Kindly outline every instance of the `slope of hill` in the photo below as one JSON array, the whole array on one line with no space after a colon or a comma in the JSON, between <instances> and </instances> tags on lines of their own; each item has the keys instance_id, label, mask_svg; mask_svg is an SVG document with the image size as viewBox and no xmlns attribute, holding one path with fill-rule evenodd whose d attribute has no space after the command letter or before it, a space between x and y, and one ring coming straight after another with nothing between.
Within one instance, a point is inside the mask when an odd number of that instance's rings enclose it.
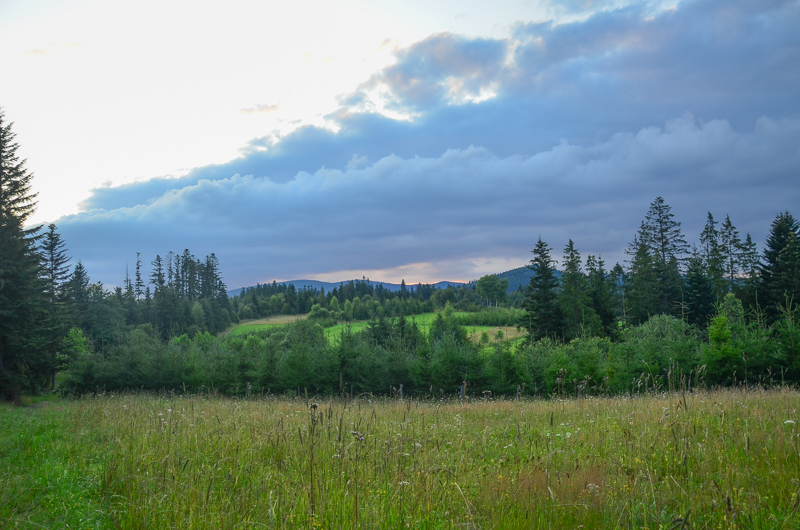
<instances>
[{"instance_id":1,"label":"slope of hill","mask_svg":"<svg viewBox=\"0 0 800 530\"><path fill-rule=\"evenodd\" d=\"M521 267L497 274L498 277L503 278L507 278L509 281L509 285L508 292L515 292L520 286L524 289L528 285L533 274L532 270L526 266ZM562 275L562 271L556 270L554 274L557 279L560 280Z\"/></svg>"}]
</instances>

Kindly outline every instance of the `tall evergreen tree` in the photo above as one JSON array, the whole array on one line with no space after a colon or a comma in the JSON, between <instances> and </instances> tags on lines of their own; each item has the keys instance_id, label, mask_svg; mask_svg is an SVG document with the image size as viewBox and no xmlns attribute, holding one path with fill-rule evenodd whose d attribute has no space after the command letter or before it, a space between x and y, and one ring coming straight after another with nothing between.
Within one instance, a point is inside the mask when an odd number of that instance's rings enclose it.
<instances>
[{"instance_id":1,"label":"tall evergreen tree","mask_svg":"<svg viewBox=\"0 0 800 530\"><path fill-rule=\"evenodd\" d=\"M48 315L46 327L43 336L52 367L51 389L55 390L57 360L61 347L62 339L67 333L72 323L66 291L66 284L70 275L68 263L70 259L66 254L65 244L54 224L50 224L41 241L40 251L42 258L42 277L44 281L44 292L47 302L46 306Z\"/></svg>"},{"instance_id":2,"label":"tall evergreen tree","mask_svg":"<svg viewBox=\"0 0 800 530\"><path fill-rule=\"evenodd\" d=\"M682 285L681 276L681 264L689 249L680 228L680 223L675 220L670 208L661 197L657 197L651 205L632 244L628 247L628 254L633 256L631 268L631 295L632 311L639 323L644 318L656 314L675 314L679 312Z\"/></svg>"},{"instance_id":3,"label":"tall evergreen tree","mask_svg":"<svg viewBox=\"0 0 800 530\"><path fill-rule=\"evenodd\" d=\"M637 325L645 322L653 315L658 313L659 304L658 275L654 263L654 259L650 252L650 248L638 235L626 251L632 257L629 270L629 281L627 287L629 306L628 316L631 324Z\"/></svg>"},{"instance_id":4,"label":"tall evergreen tree","mask_svg":"<svg viewBox=\"0 0 800 530\"><path fill-rule=\"evenodd\" d=\"M66 244L56 230L56 225L50 223L47 230L43 235L40 250L43 261L43 277L45 281L45 288L50 302L54 303L63 297L64 286L69 277L70 273L68 264L71 258L66 255Z\"/></svg>"},{"instance_id":5,"label":"tall evergreen tree","mask_svg":"<svg viewBox=\"0 0 800 530\"><path fill-rule=\"evenodd\" d=\"M704 267L704 260L698 256L690 258L685 279L684 298L685 313L683 315L687 322L703 329L707 326L709 316L714 312L715 297L713 284Z\"/></svg>"},{"instance_id":6,"label":"tall evergreen tree","mask_svg":"<svg viewBox=\"0 0 800 530\"><path fill-rule=\"evenodd\" d=\"M720 239L720 234L716 227L717 223L714 219L712 213L708 212L707 222L700 236L701 251L700 255L704 262L706 274L712 283L716 297L719 301L723 298L726 292L725 277L725 260L722 254Z\"/></svg>"},{"instance_id":7,"label":"tall evergreen tree","mask_svg":"<svg viewBox=\"0 0 800 530\"><path fill-rule=\"evenodd\" d=\"M613 295L612 294L614 286L610 276L606 274L602 258L589 255L586 261L587 283L590 305L599 318L604 334L611 334L614 328L615 321Z\"/></svg>"},{"instance_id":8,"label":"tall evergreen tree","mask_svg":"<svg viewBox=\"0 0 800 530\"><path fill-rule=\"evenodd\" d=\"M65 293L75 311L75 318L79 326L88 330L88 326L90 307L90 280L87 272L81 261L79 260L67 282L65 288Z\"/></svg>"},{"instance_id":9,"label":"tall evergreen tree","mask_svg":"<svg viewBox=\"0 0 800 530\"><path fill-rule=\"evenodd\" d=\"M595 336L601 333L602 327L599 317L591 306L591 301L587 293L587 281L581 267L581 257L571 238L564 249L563 270L558 300L563 318L563 329L564 337L568 340L584 336Z\"/></svg>"},{"instance_id":10,"label":"tall evergreen tree","mask_svg":"<svg viewBox=\"0 0 800 530\"><path fill-rule=\"evenodd\" d=\"M727 292L733 292L740 270L741 265L740 260L742 249L742 243L739 237L738 231L732 223L729 216L727 215L720 232L720 242L721 252L724 264L726 280L727 284L726 288Z\"/></svg>"},{"instance_id":11,"label":"tall evergreen tree","mask_svg":"<svg viewBox=\"0 0 800 530\"><path fill-rule=\"evenodd\" d=\"M738 299L740 299L746 307L754 309L758 306L757 293L759 278L759 272L760 260L757 246L748 232L741 247L740 261L741 275L740 281L737 283L735 293Z\"/></svg>"},{"instance_id":12,"label":"tall evergreen tree","mask_svg":"<svg viewBox=\"0 0 800 530\"><path fill-rule=\"evenodd\" d=\"M135 276L134 293L136 301L141 300L144 295L144 289L145 285L142 276L142 267L141 256L139 252L136 252L137 259L136 260Z\"/></svg>"},{"instance_id":13,"label":"tall evergreen tree","mask_svg":"<svg viewBox=\"0 0 800 530\"><path fill-rule=\"evenodd\" d=\"M792 252L784 252L783 257L781 254L787 246L793 245L797 240L800 229L800 223L787 211L778 215L772 224L763 252L763 257L760 269L760 279L758 289L759 304L763 307L768 316L773 319L779 315L778 306L785 304L786 297L794 294L792 290ZM795 300L800 297L800 293L796 293Z\"/></svg>"},{"instance_id":14,"label":"tall evergreen tree","mask_svg":"<svg viewBox=\"0 0 800 530\"><path fill-rule=\"evenodd\" d=\"M786 245L781 251L779 255L779 259L782 263L781 270L780 282L784 290L786 301L795 306L800 305L800 240L796 233L790 233Z\"/></svg>"},{"instance_id":15,"label":"tall evergreen tree","mask_svg":"<svg viewBox=\"0 0 800 530\"><path fill-rule=\"evenodd\" d=\"M609 273L608 278L608 283L611 294L611 301L614 317L619 324L626 325L629 320L629 300L628 296L629 280L629 276L620 263L616 263Z\"/></svg>"},{"instance_id":16,"label":"tall evergreen tree","mask_svg":"<svg viewBox=\"0 0 800 530\"><path fill-rule=\"evenodd\" d=\"M32 176L25 167L25 160L19 160L12 124L5 122L5 116L0 108L0 399L15 399L22 391L35 389L45 381L50 371L47 355L41 348L40 331L45 321L43 286L40 276L40 256L37 251L38 228L25 228L25 223L35 209L35 194L30 192Z\"/></svg>"},{"instance_id":17,"label":"tall evergreen tree","mask_svg":"<svg viewBox=\"0 0 800 530\"><path fill-rule=\"evenodd\" d=\"M551 249L540 237L533 251L534 257L528 266L533 272L522 306L526 313L523 317L521 324L525 327L532 338L537 339L548 337L561 337L563 329L563 320L558 301L557 291L559 283L555 275L555 267L550 253Z\"/></svg>"}]
</instances>

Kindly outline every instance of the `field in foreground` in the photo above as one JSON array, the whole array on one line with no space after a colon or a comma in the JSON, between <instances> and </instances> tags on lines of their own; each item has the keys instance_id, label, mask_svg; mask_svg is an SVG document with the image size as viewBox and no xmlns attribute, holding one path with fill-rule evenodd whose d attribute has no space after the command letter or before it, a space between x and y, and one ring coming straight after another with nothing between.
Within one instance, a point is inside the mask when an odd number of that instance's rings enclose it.
<instances>
[{"instance_id":1,"label":"field in foreground","mask_svg":"<svg viewBox=\"0 0 800 530\"><path fill-rule=\"evenodd\" d=\"M273 399L234 400L196 396L106 396L23 407L0 406L0 528L580 528L798 528L799 524L800 456L798 444L800 393L787 389L769 391L736 389L706 393L552 401L404 402L368 399L310 402Z\"/></svg>"}]
</instances>

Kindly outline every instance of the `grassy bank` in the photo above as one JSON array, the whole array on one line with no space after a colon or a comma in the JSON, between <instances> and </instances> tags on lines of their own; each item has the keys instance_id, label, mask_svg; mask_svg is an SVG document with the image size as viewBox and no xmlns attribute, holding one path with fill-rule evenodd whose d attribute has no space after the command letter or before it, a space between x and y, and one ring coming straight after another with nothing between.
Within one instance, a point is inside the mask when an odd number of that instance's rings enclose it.
<instances>
[{"instance_id":1,"label":"grassy bank","mask_svg":"<svg viewBox=\"0 0 800 530\"><path fill-rule=\"evenodd\" d=\"M679 528L735 528L796 528L800 522L798 430L800 397L795 390L753 391L735 389L709 393L553 401L400 402L380 400L324 401L308 408L306 402L271 399L235 400L194 396L179 397L112 396L54 403L46 407L0 408L2 422L0 526L14 528L62 527L83 528L340 528L578 528Z\"/></svg>"}]
</instances>

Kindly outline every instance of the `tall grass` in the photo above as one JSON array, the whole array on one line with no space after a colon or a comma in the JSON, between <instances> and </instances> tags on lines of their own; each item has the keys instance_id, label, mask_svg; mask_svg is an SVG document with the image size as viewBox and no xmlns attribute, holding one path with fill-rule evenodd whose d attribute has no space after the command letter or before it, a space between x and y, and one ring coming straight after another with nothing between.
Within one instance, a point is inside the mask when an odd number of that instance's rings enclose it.
<instances>
[{"instance_id":1,"label":"tall grass","mask_svg":"<svg viewBox=\"0 0 800 530\"><path fill-rule=\"evenodd\" d=\"M84 467L87 482L97 484L97 505L103 516L75 527L109 526L119 528L664 528L797 528L799 524L800 458L798 436L800 396L794 389L760 390L735 388L721 391L589 399L496 401L490 399L398 401L363 396L354 400L290 400L266 397L237 400L207 396L157 396L111 395L58 403L51 408L70 415L82 437L72 438L72 453L78 462L100 451L103 457L96 467ZM14 493L22 467L2 476L4 509L0 527L27 526L19 510L26 495Z\"/></svg>"}]
</instances>

